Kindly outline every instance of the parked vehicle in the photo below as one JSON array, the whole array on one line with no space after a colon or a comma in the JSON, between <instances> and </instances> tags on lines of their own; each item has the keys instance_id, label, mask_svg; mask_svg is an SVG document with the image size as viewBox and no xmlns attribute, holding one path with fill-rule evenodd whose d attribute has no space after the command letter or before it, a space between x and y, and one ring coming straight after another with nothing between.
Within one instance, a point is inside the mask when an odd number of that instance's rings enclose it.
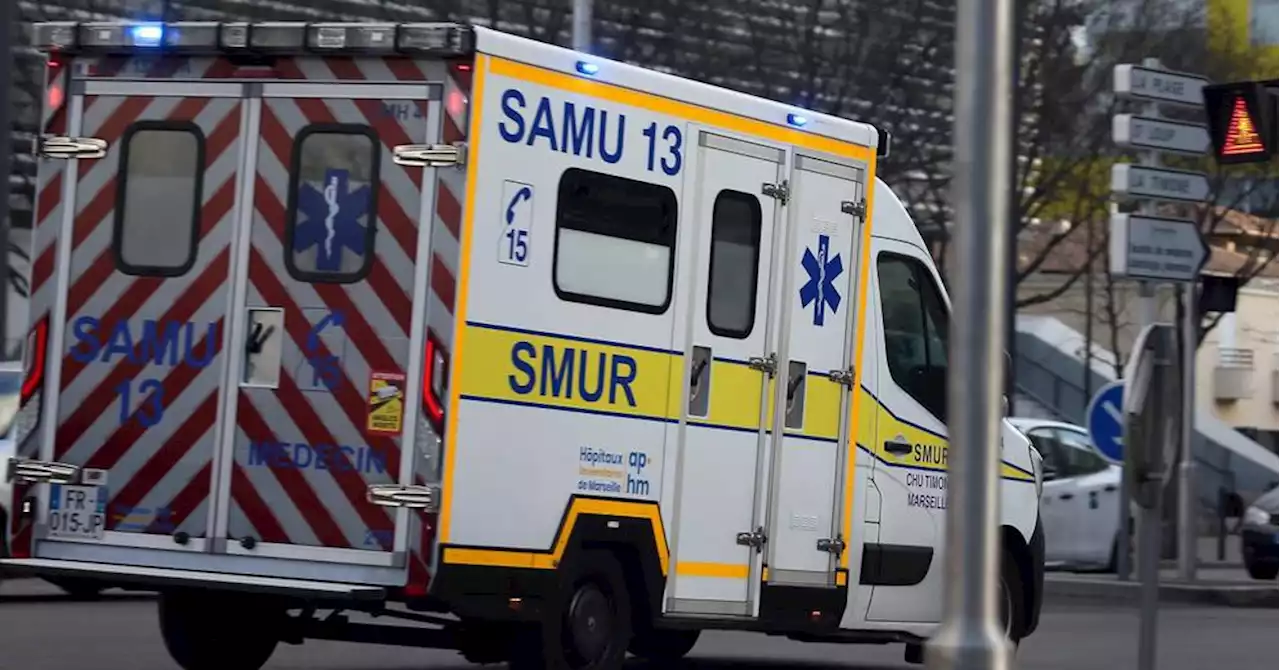
<instances>
[{"instance_id":1,"label":"parked vehicle","mask_svg":"<svg viewBox=\"0 0 1280 670\"><path fill-rule=\"evenodd\" d=\"M1044 484L1041 496L1041 516L1044 525L1046 546L1045 555L1046 565L1065 568L1114 570L1118 547L1121 468L1106 461L1096 452L1086 429L1075 424L1030 418L1009 418L1010 422L1029 438L1042 455Z\"/></svg>"},{"instance_id":2,"label":"parked vehicle","mask_svg":"<svg viewBox=\"0 0 1280 670\"><path fill-rule=\"evenodd\" d=\"M1240 525L1241 551L1246 570L1254 579L1267 580L1276 579L1278 566L1278 506L1277 495L1278 489L1274 488L1260 496L1245 510Z\"/></svg>"}]
</instances>

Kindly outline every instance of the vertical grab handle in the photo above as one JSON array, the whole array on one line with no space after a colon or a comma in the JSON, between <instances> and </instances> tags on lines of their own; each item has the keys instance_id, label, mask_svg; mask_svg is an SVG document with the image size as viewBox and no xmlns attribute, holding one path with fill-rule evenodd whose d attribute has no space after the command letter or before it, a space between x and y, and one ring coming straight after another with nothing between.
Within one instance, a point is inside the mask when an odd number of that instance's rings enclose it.
<instances>
[{"instance_id":1,"label":"vertical grab handle","mask_svg":"<svg viewBox=\"0 0 1280 670\"><path fill-rule=\"evenodd\" d=\"M807 384L807 363L800 361L789 361L787 386L785 427L789 429L803 429L804 413Z\"/></svg>"},{"instance_id":2,"label":"vertical grab handle","mask_svg":"<svg viewBox=\"0 0 1280 670\"><path fill-rule=\"evenodd\" d=\"M709 400L711 389L712 350L708 347L702 346L694 346L693 351L688 396L688 415L698 417L704 417L708 415L709 409Z\"/></svg>"},{"instance_id":3,"label":"vertical grab handle","mask_svg":"<svg viewBox=\"0 0 1280 670\"><path fill-rule=\"evenodd\" d=\"M283 311L280 307L248 308L244 338L244 358L240 386L268 388L278 388L282 361L283 327Z\"/></svg>"}]
</instances>

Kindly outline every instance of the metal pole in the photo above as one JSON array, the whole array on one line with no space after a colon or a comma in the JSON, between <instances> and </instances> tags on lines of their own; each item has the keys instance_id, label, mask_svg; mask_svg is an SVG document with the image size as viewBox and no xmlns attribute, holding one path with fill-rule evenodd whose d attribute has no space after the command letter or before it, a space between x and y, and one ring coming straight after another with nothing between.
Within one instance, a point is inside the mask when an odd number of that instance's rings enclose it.
<instances>
[{"instance_id":1,"label":"metal pole","mask_svg":"<svg viewBox=\"0 0 1280 670\"><path fill-rule=\"evenodd\" d=\"M1138 555L1140 588L1140 606L1138 670L1156 670L1156 644L1158 617L1158 600L1161 552L1163 505L1163 492L1157 496L1154 508L1141 510L1138 529L1140 534Z\"/></svg>"},{"instance_id":2,"label":"metal pole","mask_svg":"<svg viewBox=\"0 0 1280 670\"><path fill-rule=\"evenodd\" d=\"M11 288L9 258L10 232L10 200L11 188L9 180L12 174L12 152L13 128L12 115L13 69L16 65L12 40L13 34L17 29L16 2L0 0L0 59L0 104L0 148L0 176L3 180L4 189L0 196L0 348L0 359L8 360L11 355L10 340L8 326L8 299Z\"/></svg>"},{"instance_id":3,"label":"metal pole","mask_svg":"<svg viewBox=\"0 0 1280 670\"><path fill-rule=\"evenodd\" d=\"M1192 447L1194 434L1196 405L1195 396L1195 369L1199 322L1199 312L1195 280L1183 287L1183 335L1182 362L1183 386L1178 474L1177 520L1179 546L1178 557L1179 577L1185 581L1194 581L1196 577L1199 533L1196 525L1195 463Z\"/></svg>"},{"instance_id":4,"label":"metal pole","mask_svg":"<svg viewBox=\"0 0 1280 670\"><path fill-rule=\"evenodd\" d=\"M593 0L573 0L572 21L572 47L579 52L587 53L591 52L592 34L592 20Z\"/></svg>"},{"instance_id":5,"label":"metal pole","mask_svg":"<svg viewBox=\"0 0 1280 670\"><path fill-rule=\"evenodd\" d=\"M948 374L948 425L953 445L945 536L944 614L940 627L926 645L926 663L929 670L1008 670L1012 648L997 622L1000 554L998 545L1001 376L1006 314L1004 310L1010 197L1012 72L1015 0L957 0L955 62L955 113L952 197L955 208L956 260L952 277L954 316L951 325L950 363Z\"/></svg>"}]
</instances>

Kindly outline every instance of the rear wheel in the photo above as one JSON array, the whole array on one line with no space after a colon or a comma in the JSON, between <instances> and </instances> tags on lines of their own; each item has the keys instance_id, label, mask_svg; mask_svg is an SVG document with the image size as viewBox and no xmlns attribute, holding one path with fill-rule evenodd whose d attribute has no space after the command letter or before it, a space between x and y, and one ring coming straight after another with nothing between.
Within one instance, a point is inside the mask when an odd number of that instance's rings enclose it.
<instances>
[{"instance_id":1,"label":"rear wheel","mask_svg":"<svg viewBox=\"0 0 1280 670\"><path fill-rule=\"evenodd\" d=\"M184 670L260 670L273 654L286 618L285 610L269 601L264 602L257 599L217 593L192 591L163 593L159 601L160 628L165 645L174 661Z\"/></svg>"},{"instance_id":2,"label":"rear wheel","mask_svg":"<svg viewBox=\"0 0 1280 670\"><path fill-rule=\"evenodd\" d=\"M1253 579L1260 580L1272 580L1276 579L1279 566L1275 563L1264 564L1260 563L1248 563L1246 566L1249 574Z\"/></svg>"},{"instance_id":3,"label":"rear wheel","mask_svg":"<svg viewBox=\"0 0 1280 670\"><path fill-rule=\"evenodd\" d=\"M548 607L544 621L519 631L513 644L509 664L512 670L617 670L621 668L632 636L630 602L622 569L611 552L599 550L583 552L574 566L564 566L568 569L556 600Z\"/></svg>"},{"instance_id":4,"label":"rear wheel","mask_svg":"<svg viewBox=\"0 0 1280 670\"><path fill-rule=\"evenodd\" d=\"M69 577L51 577L46 580L73 598L80 600L96 599L104 588L103 584L94 580Z\"/></svg>"},{"instance_id":5,"label":"rear wheel","mask_svg":"<svg viewBox=\"0 0 1280 670\"><path fill-rule=\"evenodd\" d=\"M628 649L633 655L646 660L656 662L672 662L680 660L690 652L697 643L701 630L678 630L649 628L647 631L639 632L634 636Z\"/></svg>"}]
</instances>

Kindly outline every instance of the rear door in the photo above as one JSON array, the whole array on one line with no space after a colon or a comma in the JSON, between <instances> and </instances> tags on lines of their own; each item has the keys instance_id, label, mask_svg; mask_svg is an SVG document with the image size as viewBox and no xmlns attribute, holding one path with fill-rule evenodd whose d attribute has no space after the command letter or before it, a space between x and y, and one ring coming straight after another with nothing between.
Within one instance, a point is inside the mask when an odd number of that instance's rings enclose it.
<instances>
[{"instance_id":1,"label":"rear door","mask_svg":"<svg viewBox=\"0 0 1280 670\"><path fill-rule=\"evenodd\" d=\"M402 459L402 445L412 445L415 401L407 396L415 337L421 339L423 300L414 298L426 285L426 268L415 264L429 240L420 239L418 222L423 214L423 169L399 166L392 157L395 145L427 143L434 108L428 84L343 84L340 90L311 84L267 83L253 122L251 208L240 252L245 269L233 310L239 324L232 336L238 356L232 369L231 440L221 479L226 501L217 525L227 553L389 566L395 564L393 551L404 551L408 515L370 504L365 497L369 485L408 482L413 459Z\"/></svg>"},{"instance_id":2,"label":"rear door","mask_svg":"<svg viewBox=\"0 0 1280 670\"><path fill-rule=\"evenodd\" d=\"M865 165L799 153L795 159L788 209L787 252L781 268L787 279L778 312L782 357L778 368L772 422L773 442L768 525L768 583L784 585L835 586L835 570L843 541L840 496L845 450L852 376L855 291L862 225L861 208L866 178Z\"/></svg>"},{"instance_id":3,"label":"rear door","mask_svg":"<svg viewBox=\"0 0 1280 670\"><path fill-rule=\"evenodd\" d=\"M63 310L61 364L53 380L59 390L57 421L44 441L42 458L83 466L85 486L51 486L45 538L51 543L84 542L202 551L210 522L211 472L219 437L219 393L227 362L224 346L229 300L228 264L235 223L236 184L242 149L240 85L191 85L144 82L89 81L85 83L82 124L77 134L105 140L109 146L103 158L78 161L69 260L69 285Z\"/></svg>"}]
</instances>

